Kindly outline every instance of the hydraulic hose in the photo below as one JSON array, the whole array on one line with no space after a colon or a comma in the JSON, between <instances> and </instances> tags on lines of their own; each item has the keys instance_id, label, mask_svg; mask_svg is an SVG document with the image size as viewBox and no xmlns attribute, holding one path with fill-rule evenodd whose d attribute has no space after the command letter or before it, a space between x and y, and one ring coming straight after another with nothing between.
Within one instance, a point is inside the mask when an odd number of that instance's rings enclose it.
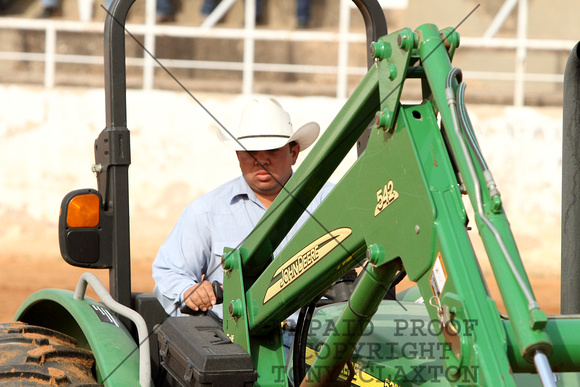
<instances>
[{"instance_id":1,"label":"hydraulic hose","mask_svg":"<svg viewBox=\"0 0 580 387\"><path fill-rule=\"evenodd\" d=\"M305 365L306 359L306 351L308 334L315 308L321 297L316 297L311 303L301 308L299 315L295 332L293 347L293 368L294 386L299 385L306 375L306 369Z\"/></svg>"},{"instance_id":2,"label":"hydraulic hose","mask_svg":"<svg viewBox=\"0 0 580 387\"><path fill-rule=\"evenodd\" d=\"M302 328L304 324L305 316L308 306L303 306L300 311L296 327L293 345L293 374L294 386L297 382L302 380L304 376L301 372L301 364L304 359L301 358Z\"/></svg>"},{"instance_id":3,"label":"hydraulic hose","mask_svg":"<svg viewBox=\"0 0 580 387\"><path fill-rule=\"evenodd\" d=\"M455 133L460 144L461 150L465 158L471 179L475 190L477 209L478 214L482 220L493 234L515 279L522 291L528 302L528 308L530 311L540 308L532 293L517 269L500 233L487 216L483 208L483 204L481 186L479 179L476 174L476 170L463 134L469 139L470 135L466 133L466 126L463 126L459 118L458 110L453 89L453 81L459 74L459 78L458 82L461 83L460 70L454 67L449 73L446 82L446 87L445 91L452 118ZM533 359L538 373L544 386L555 387L554 379L549 362L545 354L540 350L536 350L533 354ZM471 141L470 145L481 166L485 164L479 151L473 148L477 143ZM463 100L463 94L461 96Z\"/></svg>"},{"instance_id":4,"label":"hydraulic hose","mask_svg":"<svg viewBox=\"0 0 580 387\"><path fill-rule=\"evenodd\" d=\"M487 216L483 208L483 203L481 187L468 147L463 135L461 125L458 116L457 106L452 85L453 79L457 78L461 83L461 71L457 68L453 68L448 74L446 82L446 94L452 117L455 133L458 139L469 170L469 174L475 189L477 212L480 217L493 234L507 262L510 269L528 302L528 309L531 310L539 308L539 306L533 295L517 269L505 244L500 233ZM482 166L486 162L481 162Z\"/></svg>"},{"instance_id":5,"label":"hydraulic hose","mask_svg":"<svg viewBox=\"0 0 580 387\"><path fill-rule=\"evenodd\" d=\"M492 175L483 156L478 142L473 130L471 122L465 106L464 97L466 86L464 82L461 82L458 87L457 92L457 107L459 115L459 119L460 125L464 132L467 141L481 169L492 200L496 195L499 199L500 194Z\"/></svg>"},{"instance_id":6,"label":"hydraulic hose","mask_svg":"<svg viewBox=\"0 0 580 387\"><path fill-rule=\"evenodd\" d=\"M466 139L475 155L477 160L480 165L481 169L485 171L489 169L482 154L480 150L479 144L473 132L473 128L466 109L464 101L464 97L466 85L463 81L458 85L457 94L457 106L459 114L459 118L461 126L464 130L466 135Z\"/></svg>"}]
</instances>

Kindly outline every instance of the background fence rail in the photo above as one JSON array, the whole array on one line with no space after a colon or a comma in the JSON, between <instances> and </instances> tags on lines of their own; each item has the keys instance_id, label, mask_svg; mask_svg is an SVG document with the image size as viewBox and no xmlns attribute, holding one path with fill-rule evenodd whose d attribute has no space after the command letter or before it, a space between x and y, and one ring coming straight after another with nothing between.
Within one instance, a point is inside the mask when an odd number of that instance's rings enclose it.
<instances>
[{"instance_id":1,"label":"background fence rail","mask_svg":"<svg viewBox=\"0 0 580 387\"><path fill-rule=\"evenodd\" d=\"M341 0L338 29L334 31L265 29L255 27L255 0L245 0L245 28L220 28L213 26L216 18L211 16L200 26L155 25L155 0L146 0L144 24L128 24L126 29L134 35L143 37L143 46L155 56L157 36L193 39L224 39L241 40L243 44L243 57L241 61L230 60L226 57L222 60L161 59L166 68L207 69L242 72L242 94L254 93L254 72L302 73L307 74L336 74L335 96L340 99L348 96L348 77L354 75L361 76L366 73L366 67L349 65L349 45L353 43L365 45L366 39L364 33L350 30L350 12L354 5L348 0ZM538 82L559 84L563 82L563 75L559 73L526 73L527 52L535 50L558 52L569 52L576 42L572 40L532 39L527 38L527 0L508 0L482 37L461 36L461 47L493 52L505 50L515 52L515 65L512 71L479 71L463 67L464 75L471 79L486 81L513 81L513 105L519 106L525 105L525 90L527 82ZM103 58L98 55L74 55L56 53L59 39L63 32L101 34L103 29L102 23L95 22L64 20L46 20L2 17L0 21L0 30L44 31L44 52L0 51L0 61L44 62L44 87L51 88L56 85L56 63L96 65L102 64ZM336 65L277 63L259 63L255 57L255 45L257 41L308 42L326 42L338 45ZM142 67L142 88L155 89L155 68L158 64L146 53L141 57L127 57L127 65ZM494 36L507 14L518 3L517 36L512 38L498 38ZM407 5L406 0L380 1L385 8L403 8ZM215 11L225 12L223 8ZM233 0L226 3L232 4Z\"/></svg>"}]
</instances>

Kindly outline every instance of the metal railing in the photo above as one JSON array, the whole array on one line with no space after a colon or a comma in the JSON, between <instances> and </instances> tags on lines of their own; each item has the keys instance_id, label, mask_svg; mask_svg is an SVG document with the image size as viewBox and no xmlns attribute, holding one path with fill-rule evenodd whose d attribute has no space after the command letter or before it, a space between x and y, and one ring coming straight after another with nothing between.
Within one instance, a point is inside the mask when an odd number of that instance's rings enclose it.
<instances>
[{"instance_id":1,"label":"metal railing","mask_svg":"<svg viewBox=\"0 0 580 387\"><path fill-rule=\"evenodd\" d=\"M254 72L275 72L321 74L337 74L336 98L346 98L348 91L348 76L353 75L363 76L366 72L366 67L348 66L349 43L366 44L365 33L350 31L350 12L353 7L351 0L341 0L338 31L334 32L309 30L305 31L262 29L255 29L255 0L245 0L245 28L217 28L212 26L222 13L228 10L224 6L215 10L218 14L211 16L200 26L155 25L155 0L146 0L144 24L128 24L126 29L135 35L144 35L143 45L150 53L155 54L155 37L161 35L169 37L212 39L243 39L243 58L241 62L164 59L162 63L169 68L205 69L242 71L242 93L251 94L254 90ZM464 75L472 79L514 81L514 106L524 105L525 82L540 82L563 83L563 74L539 74L527 73L525 63L528 50L564 51L569 52L576 42L571 40L544 40L527 38L527 0L507 0L483 37L462 37L460 46L472 48L516 50L516 64L513 72L471 71L464 69ZM56 63L91 64L103 64L103 56L58 54L56 49L58 32L77 32L102 33L103 25L99 22L24 19L20 18L0 18L0 29L34 30L45 31L45 43L44 52L0 52L0 60L44 62L44 87L55 87ZM254 48L256 41L329 42L338 44L337 64L332 66L304 64L255 63ZM143 67L143 89L154 89L156 62L145 52L142 58L127 57L127 65ZM494 38L495 33L515 3L519 3L517 38ZM406 0L381 0L381 4L386 8L406 6ZM222 3L231 5L235 0L229 0Z\"/></svg>"}]
</instances>

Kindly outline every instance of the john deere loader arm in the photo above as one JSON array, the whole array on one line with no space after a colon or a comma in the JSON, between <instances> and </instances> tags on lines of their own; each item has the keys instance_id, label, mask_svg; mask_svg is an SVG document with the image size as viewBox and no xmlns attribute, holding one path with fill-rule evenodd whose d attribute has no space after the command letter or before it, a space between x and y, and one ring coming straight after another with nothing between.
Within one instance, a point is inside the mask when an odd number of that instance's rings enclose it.
<instances>
[{"instance_id":1,"label":"john deere loader arm","mask_svg":"<svg viewBox=\"0 0 580 387\"><path fill-rule=\"evenodd\" d=\"M251 354L258 371L258 385L272 385L283 382L274 370L284 368L280 321L321 295L335 281L364 259L368 262L349 301L302 384L307 385L324 385L335 380L345 368L363 331L373 316L397 273L404 269L411 280L417 283L431 320L438 322L441 357L450 383L495 386L514 386L514 372L537 372L544 385L554 385L552 366L561 371L578 371L579 363L574 361L561 335L580 327L575 320L549 321L536 302L519 255L498 191L475 139L463 101L465 87L459 70L452 68L451 61L461 38L452 28L440 30L434 25L426 24L413 31L407 28L382 37L372 44L373 64L365 77L246 241L239 249L229 251L224 261L224 331ZM367 147L326 199L276 258L272 258L273 251L335 169L365 130L370 131ZM499 287L509 320L502 320L495 303L488 295L468 233L468 220L461 195L468 195L476 223ZM424 98L420 104L403 104L399 97L408 78L420 78ZM406 384L403 374L395 383Z\"/></svg>"}]
</instances>

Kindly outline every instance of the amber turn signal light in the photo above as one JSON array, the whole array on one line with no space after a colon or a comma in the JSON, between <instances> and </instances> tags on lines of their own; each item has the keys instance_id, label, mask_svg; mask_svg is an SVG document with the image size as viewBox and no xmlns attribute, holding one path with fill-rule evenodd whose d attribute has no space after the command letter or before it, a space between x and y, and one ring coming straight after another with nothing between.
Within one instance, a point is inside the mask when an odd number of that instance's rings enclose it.
<instances>
[{"instance_id":1,"label":"amber turn signal light","mask_svg":"<svg viewBox=\"0 0 580 387\"><path fill-rule=\"evenodd\" d=\"M74 197L69 201L66 221L68 226L72 228L91 228L99 225L100 217L100 201L98 196L94 194L85 194L83 195L78 195Z\"/></svg>"}]
</instances>

